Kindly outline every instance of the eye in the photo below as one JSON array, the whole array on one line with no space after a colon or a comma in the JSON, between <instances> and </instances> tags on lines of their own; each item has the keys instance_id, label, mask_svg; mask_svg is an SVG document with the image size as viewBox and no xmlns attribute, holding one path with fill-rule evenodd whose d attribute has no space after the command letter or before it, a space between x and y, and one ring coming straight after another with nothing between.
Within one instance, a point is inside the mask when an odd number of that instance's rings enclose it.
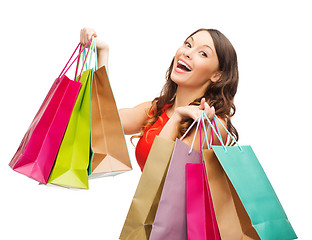
<instances>
[{"instance_id":1,"label":"eye","mask_svg":"<svg viewBox=\"0 0 312 240\"><path fill-rule=\"evenodd\" d=\"M209 57L208 56L204 51L201 51L200 54L205 57Z\"/></svg>"},{"instance_id":2,"label":"eye","mask_svg":"<svg viewBox=\"0 0 312 240\"><path fill-rule=\"evenodd\" d=\"M186 45L184 46L191 48L192 47L190 43L186 41L184 44Z\"/></svg>"}]
</instances>

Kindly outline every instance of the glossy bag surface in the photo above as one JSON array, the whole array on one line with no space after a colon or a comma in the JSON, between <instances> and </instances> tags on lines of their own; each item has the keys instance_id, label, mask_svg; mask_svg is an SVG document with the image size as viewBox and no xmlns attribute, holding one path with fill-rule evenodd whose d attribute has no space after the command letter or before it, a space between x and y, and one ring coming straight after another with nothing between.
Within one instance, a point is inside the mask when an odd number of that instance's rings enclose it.
<instances>
[{"instance_id":1,"label":"glossy bag surface","mask_svg":"<svg viewBox=\"0 0 312 240\"><path fill-rule=\"evenodd\" d=\"M205 170L205 166L203 162L199 163L186 163L186 193L187 209L186 207L187 215L187 230L188 240L221 240L215 214L214 208L209 187Z\"/></svg>"},{"instance_id":2,"label":"glossy bag surface","mask_svg":"<svg viewBox=\"0 0 312 240\"><path fill-rule=\"evenodd\" d=\"M64 75L56 79L50 89L26 133L23 138L17 151L9 164L12 169L42 183L46 184L52 168L65 131L79 91L81 83L71 80Z\"/></svg>"},{"instance_id":3,"label":"glossy bag surface","mask_svg":"<svg viewBox=\"0 0 312 240\"><path fill-rule=\"evenodd\" d=\"M83 72L80 79L82 85L80 90L74 107L65 133L61 144L59 150L55 163L48 181L48 183L52 183L58 185L76 188L88 188L88 168L90 157L90 138L91 122L90 111L92 70L90 69Z\"/></svg>"}]
</instances>

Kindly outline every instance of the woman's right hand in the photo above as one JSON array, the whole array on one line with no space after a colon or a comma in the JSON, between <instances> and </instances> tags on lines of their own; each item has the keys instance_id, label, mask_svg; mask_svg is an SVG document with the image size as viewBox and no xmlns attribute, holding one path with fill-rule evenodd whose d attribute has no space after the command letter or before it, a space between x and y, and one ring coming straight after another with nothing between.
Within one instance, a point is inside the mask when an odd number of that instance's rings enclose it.
<instances>
[{"instance_id":1,"label":"woman's right hand","mask_svg":"<svg viewBox=\"0 0 312 240\"><path fill-rule=\"evenodd\" d=\"M98 66L99 68L105 65L107 69L108 62L109 48L109 47L107 43L97 38L97 34L95 30L91 28L82 28L80 32L80 41L82 45L84 45L88 43L88 42L92 36L95 37L96 41L96 45L98 57Z\"/></svg>"},{"instance_id":2,"label":"woman's right hand","mask_svg":"<svg viewBox=\"0 0 312 240\"><path fill-rule=\"evenodd\" d=\"M96 38L96 42L97 50L100 51L108 51L108 44L102 40L101 40L97 38L97 34L95 30L91 28L82 28L80 32L80 41L83 45L87 44L90 39L92 36Z\"/></svg>"}]
</instances>

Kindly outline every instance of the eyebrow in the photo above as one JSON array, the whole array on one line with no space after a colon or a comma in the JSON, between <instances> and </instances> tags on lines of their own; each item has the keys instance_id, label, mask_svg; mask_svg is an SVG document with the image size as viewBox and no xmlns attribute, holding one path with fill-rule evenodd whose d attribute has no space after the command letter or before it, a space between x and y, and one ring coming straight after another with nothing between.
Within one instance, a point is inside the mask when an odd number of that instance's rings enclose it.
<instances>
[{"instance_id":1,"label":"eyebrow","mask_svg":"<svg viewBox=\"0 0 312 240\"><path fill-rule=\"evenodd\" d=\"M212 48L213 47L211 47L208 45L202 45L209 48L210 48L212 52L214 52ZM194 38L192 36L188 37L191 38L194 43Z\"/></svg>"}]
</instances>

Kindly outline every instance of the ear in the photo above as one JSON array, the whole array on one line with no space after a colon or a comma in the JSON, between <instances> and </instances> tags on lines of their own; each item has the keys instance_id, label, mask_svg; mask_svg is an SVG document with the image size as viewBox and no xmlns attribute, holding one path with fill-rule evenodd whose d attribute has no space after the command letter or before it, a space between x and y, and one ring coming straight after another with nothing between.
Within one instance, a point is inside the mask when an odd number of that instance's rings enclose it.
<instances>
[{"instance_id":1,"label":"ear","mask_svg":"<svg viewBox=\"0 0 312 240\"><path fill-rule=\"evenodd\" d=\"M216 71L213 75L210 80L213 82L217 82L221 80L222 76L222 71Z\"/></svg>"}]
</instances>

